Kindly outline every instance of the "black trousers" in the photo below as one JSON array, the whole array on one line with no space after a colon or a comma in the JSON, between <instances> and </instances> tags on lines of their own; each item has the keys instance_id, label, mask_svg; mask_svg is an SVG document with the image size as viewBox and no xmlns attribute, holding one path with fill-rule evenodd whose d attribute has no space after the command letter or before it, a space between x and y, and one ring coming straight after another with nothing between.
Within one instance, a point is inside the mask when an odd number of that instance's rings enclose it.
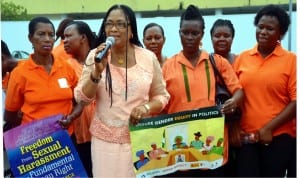
<instances>
[{"instance_id":1,"label":"black trousers","mask_svg":"<svg viewBox=\"0 0 300 178\"><path fill-rule=\"evenodd\" d=\"M88 176L89 177L93 177L92 172L92 168L91 151L91 142L87 142L80 144L76 144L76 148L82 163L85 169Z\"/></svg>"},{"instance_id":2,"label":"black trousers","mask_svg":"<svg viewBox=\"0 0 300 178\"><path fill-rule=\"evenodd\" d=\"M294 139L293 144L293 153L291 155L288 168L287 171L287 177L296 177L296 171L297 173L296 168L297 157L296 154L297 156L296 149L297 151L296 147L297 147L296 139Z\"/></svg>"},{"instance_id":3,"label":"black trousers","mask_svg":"<svg viewBox=\"0 0 300 178\"><path fill-rule=\"evenodd\" d=\"M268 146L261 144L257 143L253 144L244 144L241 148L237 150L236 158L237 164L236 163L237 175L239 177L284 177L288 168L296 167L296 161L291 162L292 158L296 158L296 146L295 141L296 139L287 134L283 134L272 138L274 139Z\"/></svg>"},{"instance_id":4,"label":"black trousers","mask_svg":"<svg viewBox=\"0 0 300 178\"><path fill-rule=\"evenodd\" d=\"M91 150L91 142L86 142L81 144L77 144L76 138L75 134L72 134L71 137L71 139L73 143L74 144L77 151L80 159L85 169L88 176L89 177L93 177L92 170Z\"/></svg>"}]
</instances>

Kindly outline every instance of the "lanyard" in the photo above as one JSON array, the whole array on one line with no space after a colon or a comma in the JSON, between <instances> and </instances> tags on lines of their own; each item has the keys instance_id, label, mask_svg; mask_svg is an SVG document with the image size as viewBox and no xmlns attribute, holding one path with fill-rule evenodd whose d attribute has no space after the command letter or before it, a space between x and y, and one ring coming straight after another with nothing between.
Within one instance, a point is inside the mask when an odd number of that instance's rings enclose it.
<instances>
[{"instance_id":1,"label":"lanyard","mask_svg":"<svg viewBox=\"0 0 300 178\"><path fill-rule=\"evenodd\" d=\"M184 79L185 89L188 103L189 102L191 102L191 96L189 83L188 78L187 69L186 71L186 66L183 64L181 64L182 68L183 75ZM208 91L208 101L210 97L210 88L211 86L210 75L208 61L206 58L205 63L205 69L207 81Z\"/></svg>"}]
</instances>

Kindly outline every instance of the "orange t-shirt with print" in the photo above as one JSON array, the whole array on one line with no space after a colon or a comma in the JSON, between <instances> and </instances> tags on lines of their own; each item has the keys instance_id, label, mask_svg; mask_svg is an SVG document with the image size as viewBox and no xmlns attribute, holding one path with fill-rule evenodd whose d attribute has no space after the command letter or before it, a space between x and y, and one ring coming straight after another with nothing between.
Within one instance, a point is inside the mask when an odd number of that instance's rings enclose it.
<instances>
[{"instance_id":1,"label":"orange t-shirt with print","mask_svg":"<svg viewBox=\"0 0 300 178\"><path fill-rule=\"evenodd\" d=\"M214 72L211 64L209 61L209 55L206 51L202 50L201 54L197 63L194 67L183 54L182 52L175 55L166 61L165 62L162 68L164 78L166 82L166 86L167 90L171 96L168 104L164 110L169 114L177 112L196 109L206 107L215 106L215 81ZM230 63L224 58L219 55L215 54L214 56L216 65L220 72L227 86L231 93L233 93L237 90L242 88L237 77ZM227 163L228 157L228 132L225 124L224 133L224 157L223 164ZM189 88L189 94L185 91ZM187 84L185 81L185 75L187 79Z\"/></svg>"},{"instance_id":2,"label":"orange t-shirt with print","mask_svg":"<svg viewBox=\"0 0 300 178\"><path fill-rule=\"evenodd\" d=\"M42 66L35 64L31 54L28 60L24 61L23 65L19 65L11 72L6 95L5 109L12 112L20 111L23 113L22 124L28 123L32 121L41 119L52 115L61 114L66 115L71 112L73 105L72 98L73 100L73 90L77 83L78 79L73 68L69 64L54 57L54 62L50 74L48 74ZM72 125L69 129L69 133L73 132Z\"/></svg>"}]
</instances>

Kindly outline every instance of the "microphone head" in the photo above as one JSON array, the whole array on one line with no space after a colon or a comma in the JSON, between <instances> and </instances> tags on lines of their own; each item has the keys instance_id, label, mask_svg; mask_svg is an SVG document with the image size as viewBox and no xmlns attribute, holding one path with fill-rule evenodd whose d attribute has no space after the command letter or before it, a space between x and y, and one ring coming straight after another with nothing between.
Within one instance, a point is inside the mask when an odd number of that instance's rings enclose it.
<instances>
[{"instance_id":1,"label":"microphone head","mask_svg":"<svg viewBox=\"0 0 300 178\"><path fill-rule=\"evenodd\" d=\"M110 36L108 38L107 36L106 43L107 44L112 46L113 44L114 46L115 41L114 37Z\"/></svg>"}]
</instances>

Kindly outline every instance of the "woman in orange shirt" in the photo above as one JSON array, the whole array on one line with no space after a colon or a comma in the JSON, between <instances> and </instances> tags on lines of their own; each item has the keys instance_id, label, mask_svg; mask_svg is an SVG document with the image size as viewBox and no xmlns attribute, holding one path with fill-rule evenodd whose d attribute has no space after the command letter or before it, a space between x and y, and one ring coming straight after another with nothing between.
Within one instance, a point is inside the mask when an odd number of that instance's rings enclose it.
<instances>
[{"instance_id":1,"label":"woman in orange shirt","mask_svg":"<svg viewBox=\"0 0 300 178\"><path fill-rule=\"evenodd\" d=\"M64 36L64 48L66 52L73 56L67 60L71 65L74 69L79 79L80 75L81 76L85 61L88 54L91 49L94 48L95 36L88 25L82 21L73 21L65 27ZM76 139L76 147L79 154L81 160L86 170L89 177L93 177L92 172L91 149L91 136L89 130L90 124L94 114L95 110L95 100L88 105L85 106L82 113L78 119L74 120L74 132Z\"/></svg>"},{"instance_id":2,"label":"woman in orange shirt","mask_svg":"<svg viewBox=\"0 0 300 178\"><path fill-rule=\"evenodd\" d=\"M204 49L199 49L200 43L204 34L205 23L202 15L197 7L191 4L181 16L179 32L183 49L177 54L168 59L164 64L162 68L168 91L171 97L169 102L165 109L165 111L169 114L177 112L202 108L216 105L215 96L216 89L215 86L208 83L214 84L215 80L213 68L209 61L209 55ZM224 113L232 113L241 104L243 96L242 88L232 67L228 61L220 55L214 54L216 65L223 77L227 87L233 96L224 103L221 111ZM208 170L198 169L186 171L178 171L172 174L166 175L167 177L178 176L184 176L191 177L195 176L200 177L207 177L211 176L218 177L223 176L223 166L213 170ZM224 156L223 165L227 163L227 151L228 147L227 130L225 126L224 131Z\"/></svg>"},{"instance_id":3,"label":"woman in orange shirt","mask_svg":"<svg viewBox=\"0 0 300 178\"><path fill-rule=\"evenodd\" d=\"M53 48L52 53L57 56L58 56L58 58L62 60L66 60L72 57L72 56L65 51L64 46L64 31L68 24L69 24L74 21L72 18L66 18L62 20L59 25L56 32L56 41L60 39L59 44Z\"/></svg>"},{"instance_id":4,"label":"woman in orange shirt","mask_svg":"<svg viewBox=\"0 0 300 178\"><path fill-rule=\"evenodd\" d=\"M287 177L296 177L296 133L295 129L296 111L296 55L282 47L280 42L287 31L290 24L290 19L285 10L275 5L267 5L258 11L254 19L254 24L256 27L256 36L257 44L252 48L241 53L235 60L234 67L244 89L245 95L245 101L242 106L243 113L240 125L244 132L249 133L256 133L258 138L256 143L244 143L237 153L237 176L242 177L285 177L287 168L288 170ZM288 164L291 164L294 170L288 169Z\"/></svg>"},{"instance_id":5,"label":"woman in orange shirt","mask_svg":"<svg viewBox=\"0 0 300 178\"><path fill-rule=\"evenodd\" d=\"M226 19L217 19L212 26L210 31L211 39L215 55L216 54L218 54L225 58L229 61L232 66L234 62L237 56L237 55L231 52L231 48L235 34L235 30L233 25L231 21ZM240 146L241 142L240 141L240 134L239 121L236 121L232 122L227 122L227 126L229 127L228 132L230 140L229 139L228 161L228 162L225 166L225 176L234 177L236 172L236 165L235 167L236 161L234 154L235 156L235 151L236 147Z\"/></svg>"},{"instance_id":6,"label":"woman in orange shirt","mask_svg":"<svg viewBox=\"0 0 300 178\"><path fill-rule=\"evenodd\" d=\"M7 129L17 126L21 123L24 124L53 115L62 114L66 116L59 121L63 127L67 127L71 124L72 120L79 116L83 108L79 105L73 106L73 89L77 83L78 79L74 70L69 64L56 58L51 52L54 44L55 32L52 22L47 17L36 17L31 20L29 24L29 39L32 44L34 51L29 57L29 59L23 62L22 65L18 65L11 73L6 95L5 111L4 118L8 126ZM22 119L18 121L18 111L22 111ZM73 127L69 127L69 133L73 134Z\"/></svg>"},{"instance_id":7,"label":"woman in orange shirt","mask_svg":"<svg viewBox=\"0 0 300 178\"><path fill-rule=\"evenodd\" d=\"M154 52L161 66L162 66L165 61L168 58L165 56L163 56L162 51L166 38L165 37L163 28L158 24L154 23L150 23L146 25L143 31L143 42L146 48Z\"/></svg>"},{"instance_id":8,"label":"woman in orange shirt","mask_svg":"<svg viewBox=\"0 0 300 178\"><path fill-rule=\"evenodd\" d=\"M5 92L7 88L9 77L9 73L17 66L18 62L17 60L13 58L8 48L6 43L5 42L1 40L1 46L2 64L2 90Z\"/></svg>"},{"instance_id":9,"label":"woman in orange shirt","mask_svg":"<svg viewBox=\"0 0 300 178\"><path fill-rule=\"evenodd\" d=\"M230 20L222 19L217 19L214 23L210 31L211 39L213 45L214 51L214 53L218 54L225 58L232 64L237 56L236 54L232 53L231 52L231 48L235 33L235 29L234 29L233 25Z\"/></svg>"}]
</instances>

